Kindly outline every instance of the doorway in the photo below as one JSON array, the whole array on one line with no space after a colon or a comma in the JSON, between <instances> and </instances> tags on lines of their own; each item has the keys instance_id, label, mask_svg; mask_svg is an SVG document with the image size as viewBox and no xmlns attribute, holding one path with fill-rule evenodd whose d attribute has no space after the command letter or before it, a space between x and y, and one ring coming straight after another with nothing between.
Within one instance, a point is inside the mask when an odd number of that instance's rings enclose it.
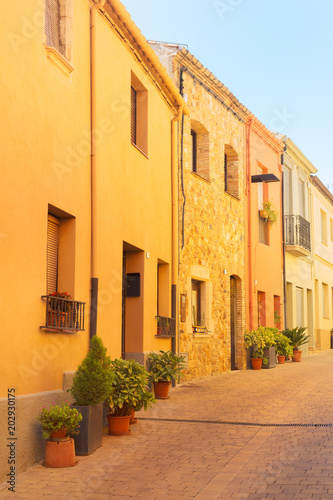
<instances>
[{"instance_id":1,"label":"doorway","mask_svg":"<svg viewBox=\"0 0 333 500\"><path fill-rule=\"evenodd\" d=\"M231 370L237 370L237 295L236 280L232 275L230 278L230 324L231 346Z\"/></svg>"}]
</instances>

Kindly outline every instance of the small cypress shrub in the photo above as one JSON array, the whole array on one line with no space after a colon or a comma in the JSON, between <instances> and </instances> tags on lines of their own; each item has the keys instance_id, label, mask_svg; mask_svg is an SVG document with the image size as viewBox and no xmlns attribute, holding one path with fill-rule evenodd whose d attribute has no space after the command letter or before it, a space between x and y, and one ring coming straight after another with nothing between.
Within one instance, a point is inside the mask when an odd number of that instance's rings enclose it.
<instances>
[{"instance_id":1,"label":"small cypress shrub","mask_svg":"<svg viewBox=\"0 0 333 500\"><path fill-rule=\"evenodd\" d=\"M73 379L72 386L70 390L77 406L84 406L97 405L105 401L112 391L112 384L114 376L112 369L110 357L106 355L107 350L102 341L99 337L95 336L90 340L90 349L83 361L78 367Z\"/></svg>"}]
</instances>

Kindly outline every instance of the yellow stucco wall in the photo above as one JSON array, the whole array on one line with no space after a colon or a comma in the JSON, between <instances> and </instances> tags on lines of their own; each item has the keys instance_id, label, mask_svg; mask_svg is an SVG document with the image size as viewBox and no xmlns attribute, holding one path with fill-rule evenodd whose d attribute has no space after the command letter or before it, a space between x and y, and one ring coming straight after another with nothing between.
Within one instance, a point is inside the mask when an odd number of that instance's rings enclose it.
<instances>
[{"instance_id":1,"label":"yellow stucco wall","mask_svg":"<svg viewBox=\"0 0 333 500\"><path fill-rule=\"evenodd\" d=\"M323 350L330 349L331 345L330 339L333 326L333 235L331 231L331 226L333 223L333 208L332 204L322 193L316 186L312 184L311 188L313 204L313 231L314 253L314 272L315 290L316 294L315 299L315 345L317 350L319 349ZM326 241L323 241L323 237L321 229L322 224L321 217L321 213L326 214Z\"/></svg>"},{"instance_id":2,"label":"yellow stucco wall","mask_svg":"<svg viewBox=\"0 0 333 500\"><path fill-rule=\"evenodd\" d=\"M44 46L44 29L42 2L21 0L10 5L1 21L1 30L4 35L1 53L3 70L0 79L2 100L0 145L1 149L1 241L0 245L1 265L0 313L2 318L1 353L3 376L0 383L0 396L6 395L8 385L16 387L19 395L62 388L63 370L75 369L88 348L88 331L73 335L46 334L39 328L45 321L45 304L40 297L46 293L46 241L48 204L52 204L75 217L75 299L89 303L90 247L90 208L89 204L90 172L89 141L84 133L89 127L89 100L81 97L89 95L89 62L86 55L89 45L89 13L83 0L74 3L74 28L76 35L74 41L74 72L68 77L46 57Z\"/></svg>"},{"instance_id":3,"label":"yellow stucco wall","mask_svg":"<svg viewBox=\"0 0 333 500\"><path fill-rule=\"evenodd\" d=\"M73 1L73 58L70 65L56 55L50 60L44 46L44 2L19 0L9 5L0 23L4 41L1 52L2 72L0 78L1 97L1 129L0 140L1 162L0 204L2 217L0 229L0 279L1 351L0 416L5 422L7 388L15 388L20 415L28 416L17 431L20 447L19 470L41 458L43 452L40 426L36 423L36 416L43 405L68 399L65 385L70 383L70 376L87 353L89 344L91 254L90 68L90 33L89 2L78 0ZM127 250L127 272L141 272L141 297L126 299L126 354L144 362L144 352L171 348L171 339L156 339L157 289L157 264L164 264L162 314L171 317L171 214L171 121L175 114L163 94L155 85L149 69L133 55L133 47L122 41L112 26L101 14L96 14L96 128L93 135L96 146L97 188L97 271L95 277L99 278L99 293L97 331L112 358L121 357L123 249ZM64 273L59 283L76 300L86 302L85 331L72 334L46 332L39 327L45 323L46 307L41 296L46 294L47 226L49 205L54 216L58 210L70 215L65 230L69 236L62 253L71 257L63 262ZM147 156L141 153L130 141L130 95L132 72L148 92ZM5 464L6 449L0 446L0 462ZM32 435L37 446L31 446ZM0 477L8 471L0 469Z\"/></svg>"}]
</instances>

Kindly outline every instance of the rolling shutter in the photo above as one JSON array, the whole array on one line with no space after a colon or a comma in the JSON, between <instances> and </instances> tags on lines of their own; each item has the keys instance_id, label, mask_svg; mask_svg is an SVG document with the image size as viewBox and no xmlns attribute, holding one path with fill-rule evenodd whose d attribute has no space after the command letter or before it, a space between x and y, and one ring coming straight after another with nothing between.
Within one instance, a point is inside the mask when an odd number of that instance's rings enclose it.
<instances>
[{"instance_id":1,"label":"rolling shutter","mask_svg":"<svg viewBox=\"0 0 333 500\"><path fill-rule=\"evenodd\" d=\"M137 94L136 90L132 87L131 88L131 142L136 145L136 137L137 121L137 117L136 115L137 111Z\"/></svg>"},{"instance_id":2,"label":"rolling shutter","mask_svg":"<svg viewBox=\"0 0 333 500\"><path fill-rule=\"evenodd\" d=\"M47 240L47 295L48 295L57 291L58 279L58 258L59 238L59 234L60 220L50 214L48 217Z\"/></svg>"},{"instance_id":3,"label":"rolling shutter","mask_svg":"<svg viewBox=\"0 0 333 500\"><path fill-rule=\"evenodd\" d=\"M60 19L59 4L59 0L45 0L45 28L46 42L48 46L56 48L60 53Z\"/></svg>"}]
</instances>

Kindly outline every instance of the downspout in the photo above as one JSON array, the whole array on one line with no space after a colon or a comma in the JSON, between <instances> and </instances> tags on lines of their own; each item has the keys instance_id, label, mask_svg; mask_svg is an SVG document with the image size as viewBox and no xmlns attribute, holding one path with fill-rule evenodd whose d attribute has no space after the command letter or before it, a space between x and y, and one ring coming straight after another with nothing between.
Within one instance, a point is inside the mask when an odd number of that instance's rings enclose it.
<instances>
[{"instance_id":1,"label":"downspout","mask_svg":"<svg viewBox=\"0 0 333 500\"><path fill-rule=\"evenodd\" d=\"M250 153L250 135L253 122L252 116L248 124L247 137L247 145L246 152L247 154L246 169L247 193L248 197L248 211L247 209L248 217L248 257L249 261L248 265L249 273L249 331L253 330L253 302L252 263L252 233L251 235L252 228L251 219L252 221L251 210L251 176Z\"/></svg>"},{"instance_id":2,"label":"downspout","mask_svg":"<svg viewBox=\"0 0 333 500\"><path fill-rule=\"evenodd\" d=\"M176 354L177 348L179 352L179 320L177 312L177 300L178 278L178 267L179 263L178 254L178 189L179 189L178 182L178 163L177 140L178 136L177 123L183 115L183 106L178 106L178 114L172 119L171 126L171 179L172 187L171 185L172 193L172 318L176 318L177 341L175 336L172 339L172 352Z\"/></svg>"},{"instance_id":3,"label":"downspout","mask_svg":"<svg viewBox=\"0 0 333 500\"><path fill-rule=\"evenodd\" d=\"M184 176L183 153L184 147L183 149L184 135L184 113L182 117L181 130L181 160L180 164L181 172L181 185L183 201L182 208L182 243L181 247L183 250L184 246L185 221L185 214L186 198L184 184ZM184 97L184 85L183 74L187 67L182 66L180 73L179 91L182 97Z\"/></svg>"},{"instance_id":4,"label":"downspout","mask_svg":"<svg viewBox=\"0 0 333 500\"><path fill-rule=\"evenodd\" d=\"M284 315L284 319L283 323L284 325L284 329L288 328L287 327L287 300L286 277L286 252L285 229L285 224L284 201L284 154L287 148L286 144L283 151L281 155L282 175L282 185L281 189L282 191L281 195L282 211L282 230L283 252L283 293Z\"/></svg>"},{"instance_id":5,"label":"downspout","mask_svg":"<svg viewBox=\"0 0 333 500\"><path fill-rule=\"evenodd\" d=\"M90 316L90 339L96 334L97 328L97 315L98 293L97 250L97 176L96 153L96 144L93 135L96 128L96 60L96 9L104 6L106 0L99 0L91 6L90 11L90 106L91 158L91 294L90 301L91 305Z\"/></svg>"}]
</instances>

